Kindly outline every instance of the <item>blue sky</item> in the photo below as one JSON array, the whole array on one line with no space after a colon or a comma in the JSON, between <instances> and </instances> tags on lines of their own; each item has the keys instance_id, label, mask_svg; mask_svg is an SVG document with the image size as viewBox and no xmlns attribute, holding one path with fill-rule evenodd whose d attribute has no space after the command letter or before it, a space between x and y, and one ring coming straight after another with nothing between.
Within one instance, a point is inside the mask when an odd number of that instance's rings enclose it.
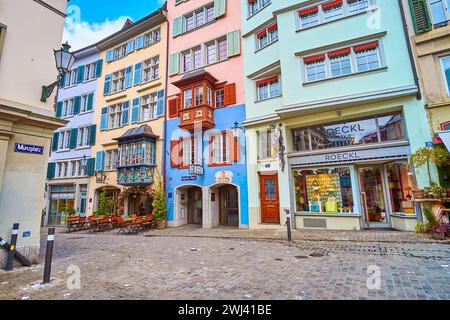
<instances>
[{"instance_id":1,"label":"blue sky","mask_svg":"<svg viewBox=\"0 0 450 320\"><path fill-rule=\"evenodd\" d=\"M63 42L68 41L74 51L89 45L121 29L125 21L129 18L135 21L140 19L161 7L165 0L72 0L68 2L67 15L63 39Z\"/></svg>"}]
</instances>

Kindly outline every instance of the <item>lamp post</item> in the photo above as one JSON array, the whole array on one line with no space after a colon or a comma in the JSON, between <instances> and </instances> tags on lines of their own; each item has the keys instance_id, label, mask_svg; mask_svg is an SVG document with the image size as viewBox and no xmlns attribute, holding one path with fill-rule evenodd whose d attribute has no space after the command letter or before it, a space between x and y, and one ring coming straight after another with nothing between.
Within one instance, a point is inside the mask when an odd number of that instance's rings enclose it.
<instances>
[{"instance_id":1,"label":"lamp post","mask_svg":"<svg viewBox=\"0 0 450 320\"><path fill-rule=\"evenodd\" d=\"M71 46L67 43L63 44L59 50L54 50L54 55L55 59L56 67L59 73L56 81L51 84L46 86L42 86L42 90L41 99L42 102L46 102L46 100L52 93L54 89L58 84L61 80L64 74L69 72L72 67L75 60L75 57L73 53L69 52Z\"/></svg>"},{"instance_id":2,"label":"lamp post","mask_svg":"<svg viewBox=\"0 0 450 320\"><path fill-rule=\"evenodd\" d=\"M238 138L241 134L243 130L244 130L242 126L240 126L238 121L235 121L233 127L232 125L231 129L233 133L234 138Z\"/></svg>"}]
</instances>

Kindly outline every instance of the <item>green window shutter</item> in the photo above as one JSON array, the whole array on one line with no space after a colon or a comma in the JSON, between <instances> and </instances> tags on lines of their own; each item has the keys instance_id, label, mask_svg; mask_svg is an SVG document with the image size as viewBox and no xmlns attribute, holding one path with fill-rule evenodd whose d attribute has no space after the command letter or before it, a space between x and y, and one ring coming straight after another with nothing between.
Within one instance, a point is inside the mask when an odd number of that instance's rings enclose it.
<instances>
[{"instance_id":1,"label":"green window shutter","mask_svg":"<svg viewBox=\"0 0 450 320\"><path fill-rule=\"evenodd\" d=\"M93 176L94 174L95 163L95 159L93 158L89 158L87 159L86 168L86 175L89 176Z\"/></svg>"},{"instance_id":2,"label":"green window shutter","mask_svg":"<svg viewBox=\"0 0 450 320\"><path fill-rule=\"evenodd\" d=\"M449 67L445 69L445 74L446 81L447 87L450 93L450 65ZM445 68L445 66L443 67Z\"/></svg>"},{"instance_id":3,"label":"green window shutter","mask_svg":"<svg viewBox=\"0 0 450 320\"><path fill-rule=\"evenodd\" d=\"M91 146L95 145L96 137L96 124L92 125L91 124L89 131L90 129L89 136L89 145Z\"/></svg>"},{"instance_id":4,"label":"green window shutter","mask_svg":"<svg viewBox=\"0 0 450 320\"><path fill-rule=\"evenodd\" d=\"M103 61L102 59L97 61L96 60L95 69L95 76L96 78L100 77L102 72Z\"/></svg>"},{"instance_id":5,"label":"green window shutter","mask_svg":"<svg viewBox=\"0 0 450 320\"><path fill-rule=\"evenodd\" d=\"M63 88L65 85L66 73L62 73L60 77L58 86L61 88Z\"/></svg>"},{"instance_id":6,"label":"green window shutter","mask_svg":"<svg viewBox=\"0 0 450 320\"><path fill-rule=\"evenodd\" d=\"M47 175L47 179L53 179L55 175L55 173L56 163L54 162L49 162L48 164Z\"/></svg>"},{"instance_id":7,"label":"green window shutter","mask_svg":"<svg viewBox=\"0 0 450 320\"><path fill-rule=\"evenodd\" d=\"M52 145L52 151L57 151L58 148L59 132L54 132L53 136Z\"/></svg>"},{"instance_id":8,"label":"green window shutter","mask_svg":"<svg viewBox=\"0 0 450 320\"><path fill-rule=\"evenodd\" d=\"M87 111L89 111L93 109L93 101L94 93L90 93L88 96L87 107Z\"/></svg>"},{"instance_id":9,"label":"green window shutter","mask_svg":"<svg viewBox=\"0 0 450 320\"><path fill-rule=\"evenodd\" d=\"M63 102L61 101L57 103L56 110L56 118L61 118L62 112Z\"/></svg>"},{"instance_id":10,"label":"green window shutter","mask_svg":"<svg viewBox=\"0 0 450 320\"><path fill-rule=\"evenodd\" d=\"M183 18L181 15L180 17L176 17L173 21L173 37L175 37L182 34L183 32Z\"/></svg>"},{"instance_id":11,"label":"green window shutter","mask_svg":"<svg viewBox=\"0 0 450 320\"><path fill-rule=\"evenodd\" d=\"M222 16L226 14L226 0L214 0L214 14L215 18L221 17Z\"/></svg>"},{"instance_id":12,"label":"green window shutter","mask_svg":"<svg viewBox=\"0 0 450 320\"><path fill-rule=\"evenodd\" d=\"M410 9L415 30L416 33L422 33L431 30L432 26L430 16L429 14L426 0L409 0Z\"/></svg>"},{"instance_id":13,"label":"green window shutter","mask_svg":"<svg viewBox=\"0 0 450 320\"><path fill-rule=\"evenodd\" d=\"M75 128L71 130L70 134L69 149L75 149L77 146L77 140L78 132L78 128Z\"/></svg>"},{"instance_id":14,"label":"green window shutter","mask_svg":"<svg viewBox=\"0 0 450 320\"><path fill-rule=\"evenodd\" d=\"M240 55L241 50L240 47L240 30L236 30L227 34L227 51L228 49L227 56L230 57Z\"/></svg>"},{"instance_id":15,"label":"green window shutter","mask_svg":"<svg viewBox=\"0 0 450 320\"><path fill-rule=\"evenodd\" d=\"M80 112L81 100L81 96L77 96L74 99L73 115L81 113Z\"/></svg>"},{"instance_id":16,"label":"green window shutter","mask_svg":"<svg viewBox=\"0 0 450 320\"><path fill-rule=\"evenodd\" d=\"M85 67L84 65L79 67L78 66L77 73L77 83L82 83L84 79L84 71Z\"/></svg>"},{"instance_id":17,"label":"green window shutter","mask_svg":"<svg viewBox=\"0 0 450 320\"><path fill-rule=\"evenodd\" d=\"M179 53L175 53L169 56L169 76L178 74L179 73L180 65L180 60Z\"/></svg>"}]
</instances>

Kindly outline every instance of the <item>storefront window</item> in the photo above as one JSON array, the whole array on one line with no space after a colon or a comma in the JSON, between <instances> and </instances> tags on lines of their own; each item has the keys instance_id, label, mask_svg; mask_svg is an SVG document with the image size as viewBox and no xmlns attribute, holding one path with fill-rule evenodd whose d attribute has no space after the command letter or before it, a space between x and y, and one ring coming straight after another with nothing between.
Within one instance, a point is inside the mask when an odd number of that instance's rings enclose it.
<instances>
[{"instance_id":1,"label":"storefront window","mask_svg":"<svg viewBox=\"0 0 450 320\"><path fill-rule=\"evenodd\" d=\"M303 169L293 170L293 177L295 186L296 212L325 213L331 214L346 213L350 213L354 212L353 192L351 182L350 167L341 167L337 168Z\"/></svg>"},{"instance_id":2,"label":"storefront window","mask_svg":"<svg viewBox=\"0 0 450 320\"><path fill-rule=\"evenodd\" d=\"M400 114L391 115L376 117L348 122L323 125L313 127L293 129L294 149L297 151L305 151L326 149L337 148L376 143L399 140L404 138L402 127L402 118Z\"/></svg>"},{"instance_id":3,"label":"storefront window","mask_svg":"<svg viewBox=\"0 0 450 320\"><path fill-rule=\"evenodd\" d=\"M415 214L414 202L412 200L412 196L411 192L413 184L413 176L408 174L409 170L407 163L394 163L386 165L387 170L389 185L389 190L392 208L392 212L396 213L400 213Z\"/></svg>"}]
</instances>

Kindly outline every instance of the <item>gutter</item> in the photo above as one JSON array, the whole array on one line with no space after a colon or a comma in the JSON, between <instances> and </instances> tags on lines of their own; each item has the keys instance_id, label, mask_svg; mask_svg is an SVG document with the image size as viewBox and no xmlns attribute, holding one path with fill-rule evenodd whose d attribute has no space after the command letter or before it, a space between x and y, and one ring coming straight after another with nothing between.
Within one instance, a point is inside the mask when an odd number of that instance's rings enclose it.
<instances>
[{"instance_id":1,"label":"gutter","mask_svg":"<svg viewBox=\"0 0 450 320\"><path fill-rule=\"evenodd\" d=\"M166 160L167 128L167 118L168 102L167 97L169 77L168 74L168 67L169 63L167 58L165 72L166 70L165 89L165 107L164 114L163 131L163 135L162 158L162 167L163 185L164 195L165 193L167 198L166 187ZM166 57L170 56L169 55L169 43L170 35L169 37L170 29L170 23L168 18L167 21L167 26L166 35L167 39L166 44Z\"/></svg>"},{"instance_id":2,"label":"gutter","mask_svg":"<svg viewBox=\"0 0 450 320\"><path fill-rule=\"evenodd\" d=\"M398 0L400 10L400 14L402 19L403 30L408 50L408 54L411 65L415 83L418 89L416 97L417 97L417 100L421 100L422 96L420 84L417 70L410 40L408 32L408 27L406 21L405 13L404 8L402 1L403 0Z\"/></svg>"}]
</instances>

